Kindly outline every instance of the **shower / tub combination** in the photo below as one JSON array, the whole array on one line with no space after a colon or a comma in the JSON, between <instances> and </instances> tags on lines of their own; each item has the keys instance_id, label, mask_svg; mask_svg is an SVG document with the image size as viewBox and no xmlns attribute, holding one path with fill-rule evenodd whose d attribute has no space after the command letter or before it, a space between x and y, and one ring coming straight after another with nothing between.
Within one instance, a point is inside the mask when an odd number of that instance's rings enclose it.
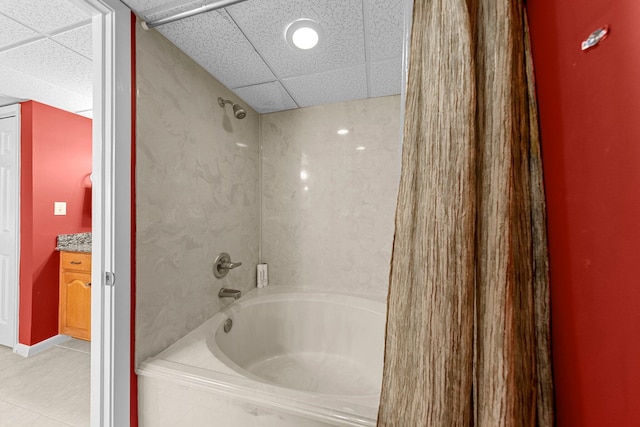
<instances>
[{"instance_id":1,"label":"shower / tub combination","mask_svg":"<svg viewBox=\"0 0 640 427\"><path fill-rule=\"evenodd\" d=\"M222 254L207 269L207 289L189 304L203 300L209 305L218 304L222 309L163 351L141 363L137 370L139 386L139 418L141 426L209 425L231 427L375 426L382 378L386 291L393 234L393 218L397 188L397 166L400 100L398 96L365 100L263 115L260 124L262 174L260 258L243 255L234 248ZM262 259L269 262L269 286L259 289L255 287L255 267ZM164 298L156 312L171 314L173 301L154 291L147 298ZM179 297L198 284L182 282L180 286L162 286ZM336 132L344 126L351 131L346 136ZM247 281L249 271L253 271L253 288ZM230 246L236 236L230 235Z\"/></svg>"},{"instance_id":2,"label":"shower / tub combination","mask_svg":"<svg viewBox=\"0 0 640 427\"><path fill-rule=\"evenodd\" d=\"M135 361L138 378L138 413L140 426L302 427L309 426L372 426L376 423L383 364L385 305L399 175L401 104L398 94L263 114L236 102L236 96L155 31L136 31L137 60L136 227L136 320ZM269 286L256 289L256 264L268 262ZM221 257L226 276L217 279L212 269L221 251L233 257Z\"/></svg>"}]
</instances>

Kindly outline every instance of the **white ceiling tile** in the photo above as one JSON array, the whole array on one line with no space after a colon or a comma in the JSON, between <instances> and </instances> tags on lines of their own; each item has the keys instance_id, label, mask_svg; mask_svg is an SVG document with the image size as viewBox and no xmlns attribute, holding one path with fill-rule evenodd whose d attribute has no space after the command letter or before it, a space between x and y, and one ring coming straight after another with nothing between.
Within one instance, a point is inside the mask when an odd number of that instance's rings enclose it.
<instances>
[{"instance_id":1,"label":"white ceiling tile","mask_svg":"<svg viewBox=\"0 0 640 427\"><path fill-rule=\"evenodd\" d=\"M275 76L262 60L253 47L238 29L225 11L214 11L158 27L161 33L226 86L231 88L261 83L275 80Z\"/></svg>"},{"instance_id":2,"label":"white ceiling tile","mask_svg":"<svg viewBox=\"0 0 640 427\"><path fill-rule=\"evenodd\" d=\"M8 96L0 95L0 106L3 106L15 104L23 101L24 99L23 98L19 98Z\"/></svg>"},{"instance_id":3,"label":"white ceiling tile","mask_svg":"<svg viewBox=\"0 0 640 427\"><path fill-rule=\"evenodd\" d=\"M175 0L160 4L156 4L160 2L154 0L153 3L155 6L144 10L141 15L145 17L147 21L154 21L172 15L202 7L210 3L216 3L220 0L194 0L190 1L184 0ZM184 19L190 19L189 17Z\"/></svg>"},{"instance_id":4,"label":"white ceiling tile","mask_svg":"<svg viewBox=\"0 0 640 427\"><path fill-rule=\"evenodd\" d=\"M370 97L376 97L394 95L400 94L402 87L402 56L378 62L371 63L370 70L371 74L370 89Z\"/></svg>"},{"instance_id":5,"label":"white ceiling tile","mask_svg":"<svg viewBox=\"0 0 640 427\"><path fill-rule=\"evenodd\" d=\"M367 98L366 67L364 64L354 67L310 75L289 78L283 80L283 84L299 106L303 107L340 102L351 100Z\"/></svg>"},{"instance_id":6,"label":"white ceiling tile","mask_svg":"<svg viewBox=\"0 0 640 427\"><path fill-rule=\"evenodd\" d=\"M294 109L298 107L291 97L280 83L276 81L267 83L233 89L233 92L237 94L240 98L249 104L255 110L260 113L266 113Z\"/></svg>"},{"instance_id":7,"label":"white ceiling tile","mask_svg":"<svg viewBox=\"0 0 640 427\"><path fill-rule=\"evenodd\" d=\"M159 11L164 12L180 8L184 5L196 4L198 7L205 3L211 3L212 1L193 0L189 1L190 0L123 0L123 2L138 14L142 18L147 19L157 15Z\"/></svg>"},{"instance_id":8,"label":"white ceiling tile","mask_svg":"<svg viewBox=\"0 0 640 427\"><path fill-rule=\"evenodd\" d=\"M0 12L6 15L36 31L43 32L48 32L58 28L70 26L91 19L90 15L76 6L68 0L22 0L18 1L14 0L0 0Z\"/></svg>"},{"instance_id":9,"label":"white ceiling tile","mask_svg":"<svg viewBox=\"0 0 640 427\"><path fill-rule=\"evenodd\" d=\"M38 33L11 19L5 16L0 14L0 48L39 36Z\"/></svg>"},{"instance_id":10,"label":"white ceiling tile","mask_svg":"<svg viewBox=\"0 0 640 427\"><path fill-rule=\"evenodd\" d=\"M52 37L55 41L84 56L90 60L92 57L92 25L90 24L62 33Z\"/></svg>"},{"instance_id":11,"label":"white ceiling tile","mask_svg":"<svg viewBox=\"0 0 640 427\"><path fill-rule=\"evenodd\" d=\"M361 64L365 62L362 0L271 0L267 1L247 1L226 8L229 13L279 78L309 74ZM285 40L285 30L293 22L303 18L317 21L322 31L320 41L316 47L307 51L290 46Z\"/></svg>"},{"instance_id":12,"label":"white ceiling tile","mask_svg":"<svg viewBox=\"0 0 640 427\"><path fill-rule=\"evenodd\" d=\"M7 96L23 99L30 99L68 111L72 112L84 110L88 110L92 108L92 98L91 94L83 95L70 91L43 81L37 78L8 69L4 68L0 66L0 93Z\"/></svg>"},{"instance_id":13,"label":"white ceiling tile","mask_svg":"<svg viewBox=\"0 0 640 427\"><path fill-rule=\"evenodd\" d=\"M75 113L81 116L86 117L92 119L93 117L93 110L86 110L82 111L76 111Z\"/></svg>"},{"instance_id":14,"label":"white ceiling tile","mask_svg":"<svg viewBox=\"0 0 640 427\"><path fill-rule=\"evenodd\" d=\"M23 73L75 93L82 95L91 94L93 85L92 76L92 62L86 58L68 49L49 39L45 39L10 50L0 54L0 63L3 67Z\"/></svg>"},{"instance_id":15,"label":"white ceiling tile","mask_svg":"<svg viewBox=\"0 0 640 427\"><path fill-rule=\"evenodd\" d=\"M402 55L404 22L404 0L365 0L365 6L368 12L368 26L367 30L368 36L369 53L370 53L369 59L374 61Z\"/></svg>"}]
</instances>

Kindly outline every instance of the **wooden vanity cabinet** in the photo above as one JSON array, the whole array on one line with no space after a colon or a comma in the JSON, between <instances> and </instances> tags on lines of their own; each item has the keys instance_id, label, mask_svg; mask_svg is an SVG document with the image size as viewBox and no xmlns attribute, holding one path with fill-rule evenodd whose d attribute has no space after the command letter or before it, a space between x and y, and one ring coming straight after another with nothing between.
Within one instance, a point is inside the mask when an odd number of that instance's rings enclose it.
<instances>
[{"instance_id":1,"label":"wooden vanity cabinet","mask_svg":"<svg viewBox=\"0 0 640 427\"><path fill-rule=\"evenodd\" d=\"M91 253L86 253L62 251L60 261L59 304L59 333L85 340L90 341L91 327Z\"/></svg>"}]
</instances>

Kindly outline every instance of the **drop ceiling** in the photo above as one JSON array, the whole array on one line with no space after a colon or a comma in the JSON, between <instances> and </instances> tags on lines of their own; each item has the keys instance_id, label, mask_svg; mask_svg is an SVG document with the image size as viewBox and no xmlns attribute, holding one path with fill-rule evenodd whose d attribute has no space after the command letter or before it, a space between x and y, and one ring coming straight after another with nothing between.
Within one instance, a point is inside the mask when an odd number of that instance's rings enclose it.
<instances>
[{"instance_id":1,"label":"drop ceiling","mask_svg":"<svg viewBox=\"0 0 640 427\"><path fill-rule=\"evenodd\" d=\"M400 93L402 77L403 0L248 0L242 3L161 26L156 29L258 112L265 113L310 106ZM0 0L0 105L6 105L20 100L31 99L66 110L90 116L92 105L91 18L82 0ZM210 0L123 0L143 20L155 20L176 12L214 2ZM307 51L299 50L287 44L284 33L288 25L302 18L314 20L321 26L321 38L317 47Z\"/></svg>"},{"instance_id":2,"label":"drop ceiling","mask_svg":"<svg viewBox=\"0 0 640 427\"><path fill-rule=\"evenodd\" d=\"M157 27L156 29L242 99L260 113L265 113L315 105L397 94L402 90L403 0L248 0L228 7ZM142 20L151 21L191 8L215 2L211 1L123 0ZM285 37L286 27L300 19L309 19L318 23L321 29L320 41L314 49L301 50L289 45Z\"/></svg>"},{"instance_id":3,"label":"drop ceiling","mask_svg":"<svg viewBox=\"0 0 640 427\"><path fill-rule=\"evenodd\" d=\"M0 0L0 105L7 105L18 101L31 99L66 110L90 116L92 107L92 46L91 17L86 8L82 7L80 0Z\"/></svg>"}]
</instances>

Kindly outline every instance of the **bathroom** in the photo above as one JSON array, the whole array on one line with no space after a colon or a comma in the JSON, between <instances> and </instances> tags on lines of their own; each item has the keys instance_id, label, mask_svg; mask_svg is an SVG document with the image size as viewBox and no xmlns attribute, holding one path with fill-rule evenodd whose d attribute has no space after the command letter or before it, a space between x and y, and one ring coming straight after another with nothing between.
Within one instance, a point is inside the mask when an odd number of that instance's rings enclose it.
<instances>
[{"instance_id":1,"label":"bathroom","mask_svg":"<svg viewBox=\"0 0 640 427\"><path fill-rule=\"evenodd\" d=\"M355 89L338 88L322 93L323 87L316 85L317 97L326 100L305 108L294 109L279 95L258 100L263 108L283 111L260 114L157 32L136 26L137 113L136 168L136 366L156 355L231 303L234 298L218 298L220 288L238 289L245 295L256 288L256 264L268 263L269 288L311 289L340 294L358 294L383 302L386 296L400 165L400 144L403 20L403 1L387 2L375 16L387 16L387 24L394 25L391 40L381 47L392 54L375 51L391 71L388 85L367 82L364 70L350 71L354 78L364 78ZM242 264L218 280L213 273L214 259L223 251ZM238 103L246 110L246 118L235 118L231 105L220 107L218 97ZM153 425L145 416L147 393L143 388L139 394L141 424ZM382 346L384 316L380 315L376 325ZM363 11L345 10L343 21ZM266 20L283 13L275 10ZM366 97L371 90L378 96ZM373 26L373 18L365 24Z\"/></svg>"},{"instance_id":2,"label":"bathroom","mask_svg":"<svg viewBox=\"0 0 640 427\"><path fill-rule=\"evenodd\" d=\"M238 102L247 109L247 105L222 87L216 87L215 83L190 87L193 80L210 78L196 66L187 66L181 61L165 58L182 55L172 45L147 45L140 39L151 35L141 35L141 30L137 27L137 53L138 67L148 58L158 70L169 68L174 76L146 75L147 83L138 75L137 83L140 94L138 101L138 174L151 171L148 184L153 187L142 194L140 185L144 185L138 177L136 192L138 198L137 229L137 256L136 367L161 351L215 313L231 304L231 299L219 299L216 294L221 287L238 288L246 296L255 283L253 264L262 261L269 263L270 287L278 287L280 278L304 286L320 282L323 289L333 290L346 282L327 279L335 266L346 275L353 264L365 258L354 252L331 259L335 246L327 245L314 254L315 246L308 248L301 246L292 249L293 243L304 242L318 243L335 237L327 232L332 221L340 219L341 211L328 211L331 217L323 216L324 224L312 224L320 229L290 220L302 218L297 213L313 215L318 207L312 199L298 198L307 191L313 197L313 191L319 186L314 181L323 175L325 169L318 171L310 158L305 160L301 152L293 152L290 162L285 164L288 181L282 182L271 162L282 160L297 147L299 136L282 129L279 122L267 128L265 122L272 117L284 117L295 112L268 114L260 117L253 131L246 129L253 116L250 110L245 119L234 120L230 106L223 110L215 103L218 97ZM580 390L585 390L577 379L585 379L592 386L598 375L590 367L604 368L601 362L585 357L584 349L592 346L581 337L596 332L600 337L609 317L602 311L593 308L588 316L584 307L572 302L581 298L590 307L589 298L601 291L590 275L582 277L586 283L593 283L591 288L570 289L570 278L560 276L555 289L555 329L560 332L555 336L567 338L555 341L555 362L563 361L563 368L554 372L560 380L556 396L558 400L558 416L568 425L573 425L570 420L586 421L613 414L622 414L620 419L632 419L632 411L610 410L618 405L610 398L606 407L595 405L581 405ZM547 122L562 119L561 114L551 115L548 105L556 103L554 92L565 93L543 79L556 72L557 60L548 58L555 54L555 50L546 51L539 46L555 46L553 42L545 44L544 37L555 32L547 33L541 30L553 8L550 4L531 3L534 44L546 60L537 67L548 74L540 73L541 89L541 113ZM559 218L566 218L558 206L563 206L564 168L569 171L574 165L562 164L550 178L563 185L554 186L555 204L551 204L551 212L550 225L556 229L550 235L553 244L569 257L569 251L562 251L565 225ZM243 266L230 272L224 279L215 279L212 274L213 260L221 252L229 252L233 261L244 262ZM606 363L606 369L611 372L611 378L620 378L622 374L618 369L621 354L593 348L589 354L597 354L613 363ZM205 164L203 152L193 157L189 151L201 149L195 142L204 139L214 139L214 134L224 145L206 145L203 150L216 158L215 162ZM578 37L584 38L599 21L592 17L582 29L573 29L572 50ZM351 130L349 124L337 123L331 126L334 133L321 141L327 146L338 140L337 129ZM265 138L274 134L282 137L278 153L269 153ZM399 145L396 157L384 161L384 170L396 174L390 178L398 183L399 166L394 171L388 166L399 163ZM204 242L193 237L205 234L209 230L230 230ZM381 273L380 282L369 280L366 284L372 295L376 293L376 283L386 283L386 273ZM178 199L172 208L163 204L165 193L178 194ZM607 398L594 391L597 387L590 387L587 401L596 402ZM577 319L582 316L593 318L596 328L585 329L586 322ZM304 268L281 269L280 265L298 266L293 260L304 260ZM144 392L139 394L141 409L140 419L144 420ZM185 226L177 223L183 216L195 219ZM205 123L206 130L202 130L190 121L197 119ZM628 396L624 388L609 387L621 396ZM598 48L584 58L594 57L607 50ZM204 187L192 186L194 178L208 183ZM218 184L224 180L215 178L220 175L225 176L228 191ZM160 118L168 125L158 126L153 124L152 119ZM151 121L145 127L142 108L151 111L145 118ZM180 180L185 170L192 172L191 179ZM212 215L198 207L203 204L209 204ZM563 55L575 55L574 51L563 46ZM163 166L154 171L151 160L160 162ZM370 153L369 147L363 143L364 149L354 155ZM243 223L243 228L236 227L229 217ZM215 207L228 206L232 208L220 213ZM175 108L186 112L185 117L176 115ZM277 254L272 249L288 249L287 253ZM206 101L201 100L197 95L207 91ZM586 202L581 211L588 211L593 207ZM185 73L189 78L178 79L178 71ZM556 265L555 275L562 274L563 268ZM304 134L305 141L315 134L310 131ZM176 176L176 182L167 182L167 176ZM376 232L385 228L376 223L373 228ZM369 268L381 268L381 264L370 263ZM586 242L585 249L600 246ZM351 180L343 190L348 191L353 184ZM582 364L574 364L573 360L588 360ZM330 205L326 202L319 206L328 210ZM270 204L268 197L281 198ZM341 168L342 172L349 171L349 164ZM583 111L579 106L573 105L575 112ZM274 206L278 207L277 213L268 210ZM332 200L333 194L328 194L324 200ZM153 205L152 209L145 210L144 205ZM142 277L141 267L148 276ZM355 136L358 132L352 132L346 136ZM347 236L343 231L335 236ZM149 104L144 108L146 95ZM272 159L267 157L273 154L279 154ZM242 172L237 175L231 173L236 170ZM329 151L324 153L329 157L333 156ZM625 315L628 319L630 311L626 310ZM239 205L246 209L235 210ZM252 269L242 269L249 264ZM565 154L557 154L561 160ZM151 200L145 201L146 193ZM573 99L566 94L564 99ZM166 66L158 66L164 61ZM155 226L160 225L160 232Z\"/></svg>"}]
</instances>

